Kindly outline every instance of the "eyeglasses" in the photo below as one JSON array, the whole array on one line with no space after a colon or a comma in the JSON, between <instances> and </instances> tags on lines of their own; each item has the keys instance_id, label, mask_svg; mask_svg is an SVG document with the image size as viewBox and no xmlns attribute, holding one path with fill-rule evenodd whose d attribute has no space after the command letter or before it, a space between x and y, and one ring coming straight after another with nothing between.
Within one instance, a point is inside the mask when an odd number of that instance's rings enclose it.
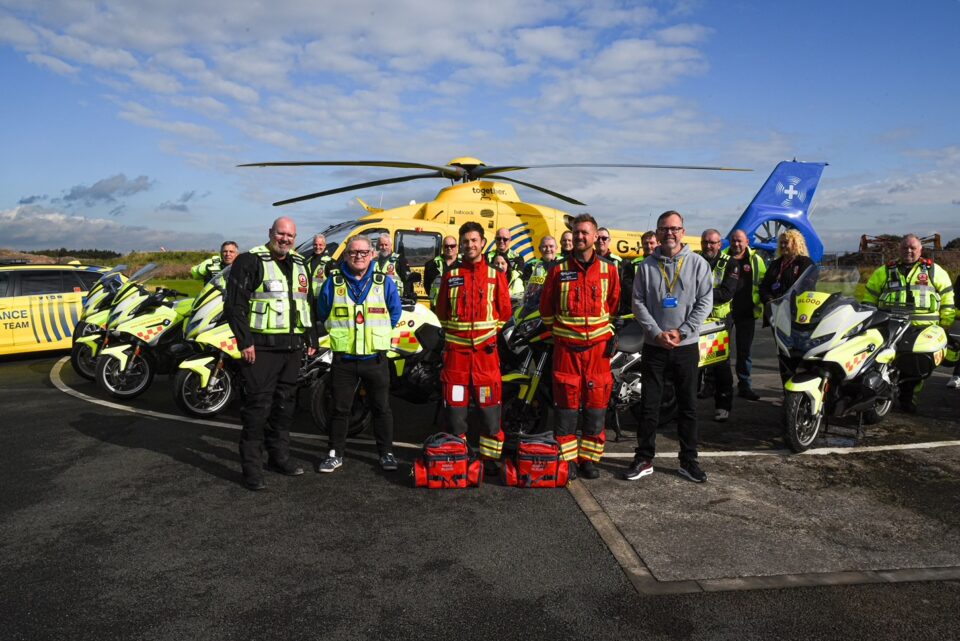
<instances>
[{"instance_id":1,"label":"eyeglasses","mask_svg":"<svg viewBox=\"0 0 960 641\"><path fill-rule=\"evenodd\" d=\"M672 234L676 234L680 233L683 229L683 227L675 226L669 227L657 227L657 233L664 234L670 233Z\"/></svg>"},{"instance_id":2,"label":"eyeglasses","mask_svg":"<svg viewBox=\"0 0 960 641\"><path fill-rule=\"evenodd\" d=\"M497 241L508 242L512 239L508 237L501 237L497 236L495 240Z\"/></svg>"},{"instance_id":3,"label":"eyeglasses","mask_svg":"<svg viewBox=\"0 0 960 641\"><path fill-rule=\"evenodd\" d=\"M718 240L716 241L712 241L706 240L705 239L704 244L709 245L718 245L722 244L722 241Z\"/></svg>"},{"instance_id":4,"label":"eyeglasses","mask_svg":"<svg viewBox=\"0 0 960 641\"><path fill-rule=\"evenodd\" d=\"M457 248L457 244L444 244L444 248L449 249L455 249Z\"/></svg>"},{"instance_id":5,"label":"eyeglasses","mask_svg":"<svg viewBox=\"0 0 960 641\"><path fill-rule=\"evenodd\" d=\"M610 236L598 236L598 239L599 241L608 242L610 241Z\"/></svg>"},{"instance_id":6,"label":"eyeglasses","mask_svg":"<svg viewBox=\"0 0 960 641\"><path fill-rule=\"evenodd\" d=\"M371 254L373 252L369 250L352 250L347 251L348 257L365 257Z\"/></svg>"}]
</instances>

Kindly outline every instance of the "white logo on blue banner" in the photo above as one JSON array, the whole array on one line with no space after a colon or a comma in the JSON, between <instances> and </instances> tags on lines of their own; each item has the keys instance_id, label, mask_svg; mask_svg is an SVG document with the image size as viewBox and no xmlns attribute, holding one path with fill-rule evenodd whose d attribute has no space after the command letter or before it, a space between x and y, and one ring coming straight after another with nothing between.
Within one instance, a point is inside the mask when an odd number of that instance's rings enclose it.
<instances>
[{"instance_id":1,"label":"white logo on blue banner","mask_svg":"<svg viewBox=\"0 0 960 641\"><path fill-rule=\"evenodd\" d=\"M794 204L793 199L796 198L800 203L804 203L806 199L806 191L797 190L797 186L801 181L800 177L791 176L787 178L787 186L780 182L778 182L775 189L778 196L785 196L785 199L780 204L785 207Z\"/></svg>"}]
</instances>

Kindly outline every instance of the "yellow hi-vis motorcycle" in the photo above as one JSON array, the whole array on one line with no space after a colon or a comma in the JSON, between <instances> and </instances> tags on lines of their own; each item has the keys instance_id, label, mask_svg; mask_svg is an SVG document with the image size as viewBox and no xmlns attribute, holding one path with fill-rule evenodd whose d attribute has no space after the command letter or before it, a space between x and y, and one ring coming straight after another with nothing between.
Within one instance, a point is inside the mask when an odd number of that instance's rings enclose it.
<instances>
[{"instance_id":1,"label":"yellow hi-vis motorcycle","mask_svg":"<svg viewBox=\"0 0 960 641\"><path fill-rule=\"evenodd\" d=\"M81 314L73 331L73 341L70 358L73 369L81 376L89 380L93 380L96 366L96 355L91 345L97 347L98 343L92 342L96 338L83 341L78 340L88 336L102 337L106 328L112 306L116 295L127 279L123 276L122 271L126 269L126 265L118 265L102 275L90 290L84 300Z\"/></svg>"},{"instance_id":2,"label":"yellow hi-vis motorcycle","mask_svg":"<svg viewBox=\"0 0 960 641\"><path fill-rule=\"evenodd\" d=\"M785 295L771 303L770 317L781 362L792 375L785 383L784 426L786 439L793 452L808 450L831 417L858 416L858 437L864 424L877 424L890 411L900 385L913 385L930 375L946 354L947 335L938 325L918 327L910 323L910 307L879 311L874 307L860 304L850 296L859 279L858 271L821 269L814 265L807 269Z\"/></svg>"}]
</instances>

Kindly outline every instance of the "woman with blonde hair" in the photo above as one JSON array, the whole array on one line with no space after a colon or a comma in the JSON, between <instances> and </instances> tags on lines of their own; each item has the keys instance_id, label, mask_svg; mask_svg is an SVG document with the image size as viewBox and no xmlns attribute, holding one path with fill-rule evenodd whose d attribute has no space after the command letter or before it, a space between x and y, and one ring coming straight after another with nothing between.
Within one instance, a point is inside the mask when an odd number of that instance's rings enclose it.
<instances>
[{"instance_id":1,"label":"woman with blonde hair","mask_svg":"<svg viewBox=\"0 0 960 641\"><path fill-rule=\"evenodd\" d=\"M759 286L759 296L765 307L763 324L764 328L769 325L769 309L768 302L784 295L809 266L813 265L803 235L794 228L779 235L777 257L768 267L763 279ZM781 378L784 383L793 375L792 368L780 357L779 361Z\"/></svg>"}]
</instances>

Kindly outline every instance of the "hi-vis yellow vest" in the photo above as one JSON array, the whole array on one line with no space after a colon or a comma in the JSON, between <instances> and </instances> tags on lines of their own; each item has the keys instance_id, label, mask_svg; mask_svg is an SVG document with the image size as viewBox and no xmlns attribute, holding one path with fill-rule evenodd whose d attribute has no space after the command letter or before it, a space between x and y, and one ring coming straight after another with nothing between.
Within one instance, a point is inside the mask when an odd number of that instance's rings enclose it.
<instances>
[{"instance_id":1,"label":"hi-vis yellow vest","mask_svg":"<svg viewBox=\"0 0 960 641\"><path fill-rule=\"evenodd\" d=\"M288 259L292 261L292 269L293 283L289 282L285 274L277 265L266 246L260 246L250 250L250 253L257 255L263 267L263 278L251 296L249 320L251 331L263 334L305 333L311 322L311 314L308 303L309 275L302 256L294 252L288 253Z\"/></svg>"},{"instance_id":2,"label":"hi-vis yellow vest","mask_svg":"<svg viewBox=\"0 0 960 641\"><path fill-rule=\"evenodd\" d=\"M375 272L372 277L372 284L363 303L357 304L349 296L347 283L342 273L336 271L331 274L333 282L333 300L330 314L325 324L329 334L331 349L335 352L356 355L368 355L390 350L392 329L390 314L386 302L384 285L386 277L383 273Z\"/></svg>"},{"instance_id":3,"label":"hi-vis yellow vest","mask_svg":"<svg viewBox=\"0 0 960 641\"><path fill-rule=\"evenodd\" d=\"M716 289L722 285L724 278L727 266L732 257L728 254L724 252L720 252L719 257L713 271L713 288ZM732 300L728 300L727 302L714 306L708 318L720 320L727 318L730 314L732 310ZM696 253L702 256L702 251L697 251Z\"/></svg>"}]
</instances>

